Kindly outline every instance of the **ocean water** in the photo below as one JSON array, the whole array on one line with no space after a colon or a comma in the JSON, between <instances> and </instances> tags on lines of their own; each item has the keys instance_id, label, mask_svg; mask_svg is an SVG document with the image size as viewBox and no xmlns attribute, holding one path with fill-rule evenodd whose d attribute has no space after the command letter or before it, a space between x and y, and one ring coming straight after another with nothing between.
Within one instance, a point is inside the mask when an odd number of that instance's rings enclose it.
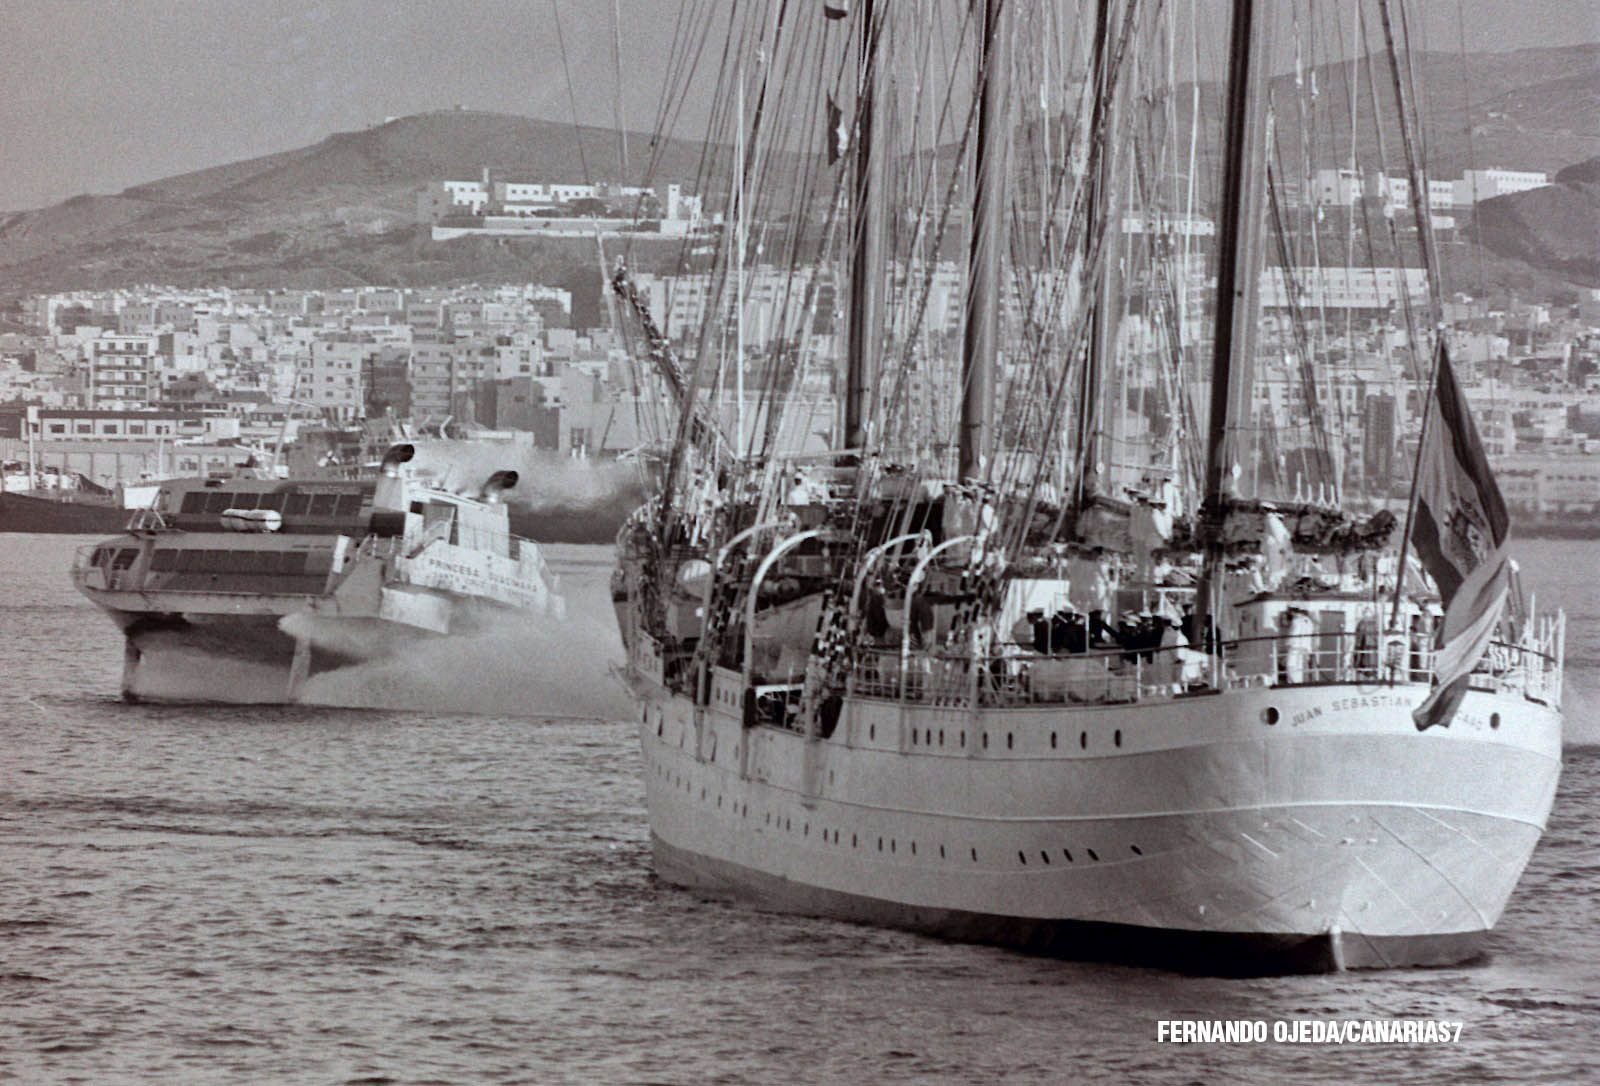
<instances>
[{"instance_id":1,"label":"ocean water","mask_svg":"<svg viewBox=\"0 0 1600 1086\"><path fill-rule=\"evenodd\" d=\"M702 900L652 879L636 745L607 662L620 656L605 600L606 548L557 549L574 615L555 635L510 635L443 649L437 658L324 684L325 708L130 707L117 701L120 638L66 580L73 538L0 535L0 1033L0 1079L28 1083L659 1083L1278 1082L1568 1083L1590 1078L1600 1013L1600 715L1600 595L1593 543L1538 541L1521 545L1525 582L1570 611L1568 708L1573 738L1551 824L1481 963L1463 968L1227 981L1051 960ZM1156 1022L1168 1018L1366 1019L1401 1016L1462 1021L1458 1043L1423 1045L1157 1045Z\"/></svg>"}]
</instances>

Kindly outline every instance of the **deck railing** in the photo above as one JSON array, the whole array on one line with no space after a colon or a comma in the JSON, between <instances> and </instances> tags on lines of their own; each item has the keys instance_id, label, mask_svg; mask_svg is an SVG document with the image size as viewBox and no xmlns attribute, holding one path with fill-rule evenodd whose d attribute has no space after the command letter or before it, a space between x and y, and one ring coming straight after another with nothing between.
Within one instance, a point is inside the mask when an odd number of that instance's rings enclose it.
<instances>
[{"instance_id":1,"label":"deck railing","mask_svg":"<svg viewBox=\"0 0 1600 1086\"><path fill-rule=\"evenodd\" d=\"M1080 653L1042 654L1012 643L977 656L955 651L914 651L904 656L897 647L859 651L848 681L851 694L862 697L951 706L999 706L1077 704L1112 704L1164 699L1249 686L1284 687L1339 684L1375 686L1433 682L1434 652L1431 644L1414 643L1401 634L1373 639L1344 631L1241 639L1223 644L1221 654L1211 655L1178 645L1142 649L1102 648ZM1555 658L1528 646L1495 641L1472 676L1473 689L1520 692L1543 703L1558 701L1561 674Z\"/></svg>"}]
</instances>

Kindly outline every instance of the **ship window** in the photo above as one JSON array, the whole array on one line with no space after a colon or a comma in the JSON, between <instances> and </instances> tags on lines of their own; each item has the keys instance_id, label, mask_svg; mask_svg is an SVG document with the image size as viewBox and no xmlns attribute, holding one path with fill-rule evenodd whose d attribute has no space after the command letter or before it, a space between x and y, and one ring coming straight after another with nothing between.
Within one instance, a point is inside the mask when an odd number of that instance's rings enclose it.
<instances>
[{"instance_id":1,"label":"ship window","mask_svg":"<svg viewBox=\"0 0 1600 1086\"><path fill-rule=\"evenodd\" d=\"M204 491L192 491L184 495L179 512L186 514L200 513L204 511L208 496Z\"/></svg>"},{"instance_id":2,"label":"ship window","mask_svg":"<svg viewBox=\"0 0 1600 1086\"><path fill-rule=\"evenodd\" d=\"M286 496L283 512L288 516L301 516L307 513L310 503L310 495L302 493L294 493Z\"/></svg>"},{"instance_id":3,"label":"ship window","mask_svg":"<svg viewBox=\"0 0 1600 1086\"><path fill-rule=\"evenodd\" d=\"M210 513L220 513L233 506L234 494L222 491L213 491L206 495L205 512Z\"/></svg>"},{"instance_id":4,"label":"ship window","mask_svg":"<svg viewBox=\"0 0 1600 1086\"><path fill-rule=\"evenodd\" d=\"M280 556L279 571L284 574L296 575L304 573L306 562L306 552L286 552Z\"/></svg>"},{"instance_id":5,"label":"ship window","mask_svg":"<svg viewBox=\"0 0 1600 1086\"><path fill-rule=\"evenodd\" d=\"M310 506L310 516L334 516L338 495L330 493L320 493L312 496Z\"/></svg>"},{"instance_id":6,"label":"ship window","mask_svg":"<svg viewBox=\"0 0 1600 1086\"><path fill-rule=\"evenodd\" d=\"M1122 744L1122 734L1119 728L1114 733L1114 745L1119 748Z\"/></svg>"},{"instance_id":7,"label":"ship window","mask_svg":"<svg viewBox=\"0 0 1600 1086\"><path fill-rule=\"evenodd\" d=\"M286 495L280 492L262 493L259 499L259 509L282 511Z\"/></svg>"},{"instance_id":8,"label":"ship window","mask_svg":"<svg viewBox=\"0 0 1600 1086\"><path fill-rule=\"evenodd\" d=\"M230 508L246 510L256 509L260 495L256 492L242 492L233 495L233 503Z\"/></svg>"},{"instance_id":9,"label":"ship window","mask_svg":"<svg viewBox=\"0 0 1600 1086\"><path fill-rule=\"evenodd\" d=\"M215 550L205 550L200 552L200 569L207 572L221 572L227 568L229 555L227 551Z\"/></svg>"},{"instance_id":10,"label":"ship window","mask_svg":"<svg viewBox=\"0 0 1600 1086\"><path fill-rule=\"evenodd\" d=\"M131 568L138 556L139 552L137 548L123 548L118 551L111 568L115 570L125 570Z\"/></svg>"},{"instance_id":11,"label":"ship window","mask_svg":"<svg viewBox=\"0 0 1600 1086\"><path fill-rule=\"evenodd\" d=\"M187 550L179 553L178 566L179 571L194 571L200 569L200 558L201 552Z\"/></svg>"},{"instance_id":12,"label":"ship window","mask_svg":"<svg viewBox=\"0 0 1600 1086\"><path fill-rule=\"evenodd\" d=\"M341 517L352 517L359 514L362 503L362 495L358 493L347 493L339 496L337 502L337 515Z\"/></svg>"},{"instance_id":13,"label":"ship window","mask_svg":"<svg viewBox=\"0 0 1600 1086\"><path fill-rule=\"evenodd\" d=\"M178 566L179 551L171 549L158 549L153 552L150 568L152 572L166 572L176 570Z\"/></svg>"},{"instance_id":14,"label":"ship window","mask_svg":"<svg viewBox=\"0 0 1600 1086\"><path fill-rule=\"evenodd\" d=\"M1086 849L1087 853L1091 860L1098 862L1098 856L1093 849Z\"/></svg>"}]
</instances>

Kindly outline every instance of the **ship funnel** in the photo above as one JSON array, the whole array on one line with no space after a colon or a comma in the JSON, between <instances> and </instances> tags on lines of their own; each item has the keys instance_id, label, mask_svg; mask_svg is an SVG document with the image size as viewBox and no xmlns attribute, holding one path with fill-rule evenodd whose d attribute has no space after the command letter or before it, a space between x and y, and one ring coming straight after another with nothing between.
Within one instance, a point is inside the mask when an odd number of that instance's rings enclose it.
<instances>
[{"instance_id":1,"label":"ship funnel","mask_svg":"<svg viewBox=\"0 0 1600 1086\"><path fill-rule=\"evenodd\" d=\"M411 461L415 455L415 446L409 443L402 443L391 446L385 454L380 465L380 471L384 476L393 477L398 476L400 465Z\"/></svg>"},{"instance_id":2,"label":"ship funnel","mask_svg":"<svg viewBox=\"0 0 1600 1086\"><path fill-rule=\"evenodd\" d=\"M518 471L506 469L494 472L485 483L480 495L481 500L493 503L501 501L503 492L515 488L519 479Z\"/></svg>"}]
</instances>

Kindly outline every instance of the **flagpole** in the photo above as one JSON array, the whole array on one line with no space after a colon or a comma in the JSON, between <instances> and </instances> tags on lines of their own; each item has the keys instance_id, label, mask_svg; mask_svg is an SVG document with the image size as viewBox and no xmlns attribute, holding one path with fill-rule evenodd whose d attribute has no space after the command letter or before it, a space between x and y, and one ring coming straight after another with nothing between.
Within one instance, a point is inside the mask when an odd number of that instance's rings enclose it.
<instances>
[{"instance_id":1,"label":"flagpole","mask_svg":"<svg viewBox=\"0 0 1600 1086\"><path fill-rule=\"evenodd\" d=\"M1411 534L1418 501L1421 463L1429 426L1432 405L1435 397L1440 366L1446 349L1444 329L1441 325L1437 330L1435 351L1422 406L1422 421L1419 431L1419 441L1414 459L1406 515L1404 520L1397 567L1397 575L1388 628L1391 631L1397 628L1402 597Z\"/></svg>"}]
</instances>

